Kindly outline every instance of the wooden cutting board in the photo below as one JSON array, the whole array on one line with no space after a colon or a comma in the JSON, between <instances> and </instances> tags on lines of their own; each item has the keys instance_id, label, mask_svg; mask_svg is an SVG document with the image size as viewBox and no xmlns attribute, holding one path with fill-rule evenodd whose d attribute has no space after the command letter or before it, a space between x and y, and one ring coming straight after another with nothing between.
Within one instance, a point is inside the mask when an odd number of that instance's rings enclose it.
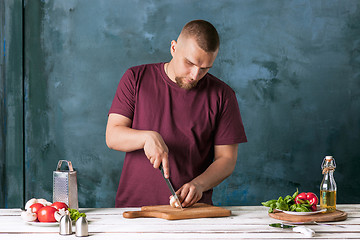
<instances>
[{"instance_id":1,"label":"wooden cutting board","mask_svg":"<svg viewBox=\"0 0 360 240\"><path fill-rule=\"evenodd\" d=\"M127 211L123 213L123 217L128 218L153 217L157 218L161 218L169 220L191 219L198 218L221 217L231 216L231 211L224 208L210 205L202 203L195 203L192 207L186 208L181 209L175 208L169 205L145 206L141 207L141 211Z\"/></svg>"},{"instance_id":2,"label":"wooden cutting board","mask_svg":"<svg viewBox=\"0 0 360 240\"><path fill-rule=\"evenodd\" d=\"M339 210L334 211L336 212L326 213L319 213L311 215L293 215L282 212L277 212L269 213L269 216L273 218L285 221L292 222L309 222L313 221L320 222L327 222L342 221L347 219L347 213L343 211Z\"/></svg>"}]
</instances>

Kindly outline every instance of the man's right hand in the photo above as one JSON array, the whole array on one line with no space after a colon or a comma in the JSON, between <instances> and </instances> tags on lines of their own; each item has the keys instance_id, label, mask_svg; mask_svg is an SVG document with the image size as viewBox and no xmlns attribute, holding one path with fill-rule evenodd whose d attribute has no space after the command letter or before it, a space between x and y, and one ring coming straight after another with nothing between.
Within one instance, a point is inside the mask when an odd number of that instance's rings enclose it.
<instances>
[{"instance_id":1,"label":"man's right hand","mask_svg":"<svg viewBox=\"0 0 360 240\"><path fill-rule=\"evenodd\" d=\"M131 128L132 120L122 115L118 114L111 113L109 114L106 132L106 142L109 148L120 151L127 152L144 149L145 154L154 168L159 168L161 162L163 167L165 177L169 178L168 148L160 134L154 131L138 130Z\"/></svg>"},{"instance_id":2,"label":"man's right hand","mask_svg":"<svg viewBox=\"0 0 360 240\"><path fill-rule=\"evenodd\" d=\"M144 149L145 154L154 168L159 168L160 164L162 164L165 178L169 178L169 169L168 152L168 148L160 134L154 131L148 131L145 138Z\"/></svg>"}]
</instances>

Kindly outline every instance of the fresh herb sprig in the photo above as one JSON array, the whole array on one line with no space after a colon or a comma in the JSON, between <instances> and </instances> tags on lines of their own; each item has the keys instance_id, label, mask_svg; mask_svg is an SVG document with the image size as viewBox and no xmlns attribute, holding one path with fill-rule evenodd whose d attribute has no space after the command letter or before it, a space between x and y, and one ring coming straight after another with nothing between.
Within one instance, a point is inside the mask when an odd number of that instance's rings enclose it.
<instances>
[{"instance_id":1,"label":"fresh herb sprig","mask_svg":"<svg viewBox=\"0 0 360 240\"><path fill-rule=\"evenodd\" d=\"M82 217L86 217L86 214L85 213L81 213L77 210L75 209L71 209L69 208L68 210L70 214L70 217L72 221L76 221L78 218Z\"/></svg>"}]
</instances>

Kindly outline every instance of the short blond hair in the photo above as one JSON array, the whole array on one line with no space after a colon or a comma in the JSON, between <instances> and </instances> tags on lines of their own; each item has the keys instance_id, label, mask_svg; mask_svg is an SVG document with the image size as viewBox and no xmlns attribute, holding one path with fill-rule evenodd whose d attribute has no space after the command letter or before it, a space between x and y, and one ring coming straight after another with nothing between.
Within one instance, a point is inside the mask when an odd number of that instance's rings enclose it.
<instances>
[{"instance_id":1,"label":"short blond hair","mask_svg":"<svg viewBox=\"0 0 360 240\"><path fill-rule=\"evenodd\" d=\"M191 37L195 39L197 43L200 48L207 52L214 52L218 49L220 45L220 41L218 33L215 27L210 23L204 20L194 20L189 22L183 27L183 28L180 34L182 36L187 37Z\"/></svg>"}]
</instances>

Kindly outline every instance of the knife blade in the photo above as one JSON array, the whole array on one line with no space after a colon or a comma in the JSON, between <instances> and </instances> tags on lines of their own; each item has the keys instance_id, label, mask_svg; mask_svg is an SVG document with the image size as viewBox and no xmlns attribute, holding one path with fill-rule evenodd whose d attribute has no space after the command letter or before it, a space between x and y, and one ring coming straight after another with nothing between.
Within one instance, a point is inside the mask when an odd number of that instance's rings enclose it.
<instances>
[{"instance_id":1,"label":"knife blade","mask_svg":"<svg viewBox=\"0 0 360 240\"><path fill-rule=\"evenodd\" d=\"M166 179L164 175L164 171L161 163L159 167L159 168L167 184L170 191L176 202L179 206L181 210L183 210L182 206L178 197L176 194L174 189L169 179L167 177Z\"/></svg>"},{"instance_id":2,"label":"knife blade","mask_svg":"<svg viewBox=\"0 0 360 240\"><path fill-rule=\"evenodd\" d=\"M273 223L268 225L272 227L283 228L292 228L296 227L292 225L288 225L281 223Z\"/></svg>"}]
</instances>

